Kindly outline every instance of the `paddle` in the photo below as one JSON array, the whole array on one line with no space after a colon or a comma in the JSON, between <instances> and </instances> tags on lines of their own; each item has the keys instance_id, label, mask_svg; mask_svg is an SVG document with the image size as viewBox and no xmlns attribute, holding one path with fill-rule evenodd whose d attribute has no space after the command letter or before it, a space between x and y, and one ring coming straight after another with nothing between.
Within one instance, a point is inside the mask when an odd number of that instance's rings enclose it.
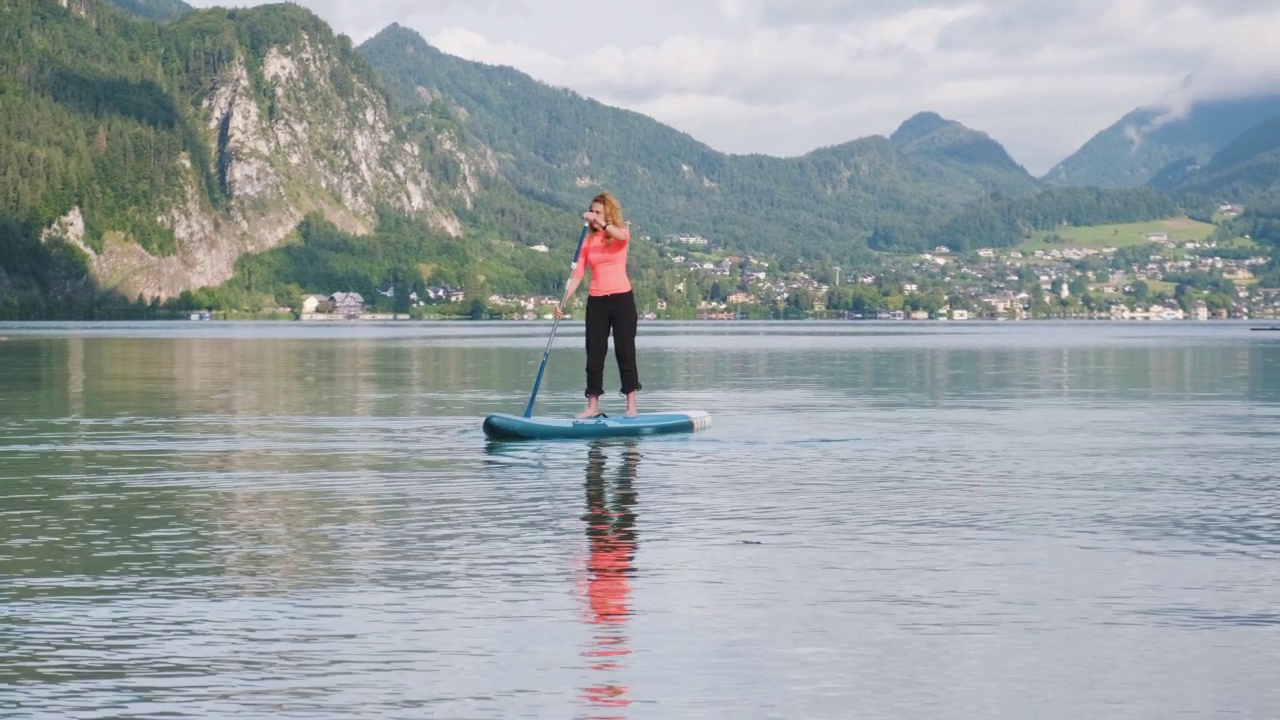
<instances>
[{"instance_id":1,"label":"paddle","mask_svg":"<svg viewBox=\"0 0 1280 720\"><path fill-rule=\"evenodd\" d=\"M524 413L525 418L531 417L535 400L549 356L560 318L556 315L540 367L538 371L531 395ZM584 222L583 229L571 264L570 279L576 267L582 246L589 228L589 224ZM567 281L564 296L560 304L560 308L567 304L569 283Z\"/></svg>"}]
</instances>

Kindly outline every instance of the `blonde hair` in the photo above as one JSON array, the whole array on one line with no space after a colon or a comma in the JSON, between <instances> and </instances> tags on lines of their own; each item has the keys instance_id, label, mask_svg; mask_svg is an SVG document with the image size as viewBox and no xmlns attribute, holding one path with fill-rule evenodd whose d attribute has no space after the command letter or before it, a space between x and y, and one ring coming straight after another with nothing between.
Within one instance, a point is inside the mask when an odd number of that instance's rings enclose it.
<instances>
[{"instance_id":1,"label":"blonde hair","mask_svg":"<svg viewBox=\"0 0 1280 720\"><path fill-rule=\"evenodd\" d=\"M607 224L617 226L625 226L625 222L620 204L616 198L607 192L602 192L592 199L591 204L601 203L603 207L603 213ZM616 239L606 233L606 243L612 242Z\"/></svg>"}]
</instances>

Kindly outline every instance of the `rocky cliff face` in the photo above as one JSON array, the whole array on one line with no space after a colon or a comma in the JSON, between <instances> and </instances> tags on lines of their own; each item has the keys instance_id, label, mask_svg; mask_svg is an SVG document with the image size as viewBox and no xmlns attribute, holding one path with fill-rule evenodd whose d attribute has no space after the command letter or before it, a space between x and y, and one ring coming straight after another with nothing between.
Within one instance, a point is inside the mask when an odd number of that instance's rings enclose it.
<instances>
[{"instance_id":1,"label":"rocky cliff face","mask_svg":"<svg viewBox=\"0 0 1280 720\"><path fill-rule=\"evenodd\" d=\"M151 255L121 232L108 232L98 253L85 242L82 212L78 206L46 230L46 236L59 235L78 245L88 255L91 275L101 287L115 289L126 296L165 299L203 286L218 285L231 277L236 259L245 253L266 250L283 242L307 212L318 212L347 232L366 235L376 224L376 208L381 205L427 219L433 225L456 237L462 225L449 208L460 200L465 204L479 187L475 177L489 170L469 157L455 138L437 138L434 151L448 153L464 170L455 186L445 187L433 179L424 166L421 148L393 119L382 95L352 73L339 72L337 52L304 32L293 43L269 47L259 63L265 87L256 83L244 50L219 72L198 109L217 183L228 201L215 208L189 156L182 158L186 181L181 200L160 214L158 221L173 231L178 251L166 256Z\"/></svg>"}]
</instances>

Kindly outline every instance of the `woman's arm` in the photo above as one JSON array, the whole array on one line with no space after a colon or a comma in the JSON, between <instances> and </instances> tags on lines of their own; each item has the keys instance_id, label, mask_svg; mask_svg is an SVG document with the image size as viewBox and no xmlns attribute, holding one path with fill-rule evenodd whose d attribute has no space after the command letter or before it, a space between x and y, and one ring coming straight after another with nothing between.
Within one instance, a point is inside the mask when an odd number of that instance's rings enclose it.
<instances>
[{"instance_id":1,"label":"woman's arm","mask_svg":"<svg viewBox=\"0 0 1280 720\"><path fill-rule=\"evenodd\" d=\"M581 280L581 276L576 276L570 278L561 304L566 304L572 297L579 285Z\"/></svg>"},{"instance_id":2,"label":"woman's arm","mask_svg":"<svg viewBox=\"0 0 1280 720\"><path fill-rule=\"evenodd\" d=\"M584 246L581 250L572 271L563 297L561 303L557 306L556 311L557 316L562 316L564 311L576 290L584 277L587 264L588 248Z\"/></svg>"},{"instance_id":3,"label":"woman's arm","mask_svg":"<svg viewBox=\"0 0 1280 720\"><path fill-rule=\"evenodd\" d=\"M557 318L563 318L568 305L581 280L581 276L574 276L569 281L566 290L561 302L557 305L554 312Z\"/></svg>"},{"instance_id":4,"label":"woman's arm","mask_svg":"<svg viewBox=\"0 0 1280 720\"><path fill-rule=\"evenodd\" d=\"M603 228L606 235L611 238L626 243L629 239L630 235L628 226L622 225L618 225L606 224Z\"/></svg>"}]
</instances>

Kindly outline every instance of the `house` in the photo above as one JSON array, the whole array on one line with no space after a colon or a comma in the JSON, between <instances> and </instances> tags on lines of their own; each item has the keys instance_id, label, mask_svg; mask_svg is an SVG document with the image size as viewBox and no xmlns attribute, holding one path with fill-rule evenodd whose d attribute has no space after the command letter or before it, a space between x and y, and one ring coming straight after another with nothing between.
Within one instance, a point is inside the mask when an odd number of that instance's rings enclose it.
<instances>
[{"instance_id":1,"label":"house","mask_svg":"<svg viewBox=\"0 0 1280 720\"><path fill-rule=\"evenodd\" d=\"M333 313L349 316L362 314L364 301L362 296L358 293L352 292L339 292L332 295L327 299L333 304Z\"/></svg>"},{"instance_id":2,"label":"house","mask_svg":"<svg viewBox=\"0 0 1280 720\"><path fill-rule=\"evenodd\" d=\"M686 244L693 245L700 245L705 246L709 244L709 240L701 235L681 233L667 236L667 239Z\"/></svg>"},{"instance_id":3,"label":"house","mask_svg":"<svg viewBox=\"0 0 1280 720\"><path fill-rule=\"evenodd\" d=\"M300 308L302 313L313 313L317 312L320 305L329 301L325 296L312 294L302 297Z\"/></svg>"},{"instance_id":4,"label":"house","mask_svg":"<svg viewBox=\"0 0 1280 720\"><path fill-rule=\"evenodd\" d=\"M461 302L465 297L465 289L454 288L449 286L431 286L426 289L426 300L436 302Z\"/></svg>"}]
</instances>

